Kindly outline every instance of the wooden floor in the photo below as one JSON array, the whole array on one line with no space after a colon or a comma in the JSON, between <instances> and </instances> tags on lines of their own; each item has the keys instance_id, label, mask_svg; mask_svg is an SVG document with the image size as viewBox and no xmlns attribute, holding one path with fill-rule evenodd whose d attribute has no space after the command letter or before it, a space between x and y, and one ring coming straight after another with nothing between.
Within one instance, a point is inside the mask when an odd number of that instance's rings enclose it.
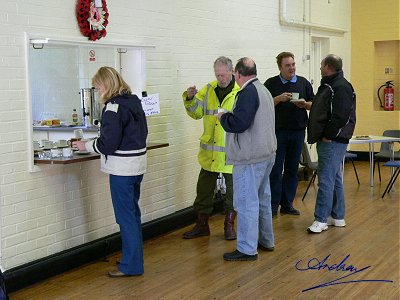
<instances>
[{"instance_id":1,"label":"wooden floor","mask_svg":"<svg viewBox=\"0 0 400 300\"><path fill-rule=\"evenodd\" d=\"M106 272L116 267L116 261L120 256L120 252L109 257L109 262L96 262L65 273L11 294L11 299L205 299L395 299L399 299L399 186L396 184L396 190L381 200L381 195L388 181L390 173L388 168L382 167L382 184L376 175L374 188L369 188L369 164L365 162L355 162L360 176L361 185L357 184L351 164L345 164L345 185L347 212L345 229L331 227L321 234L313 235L307 233L306 228L312 224L316 190L311 188L304 202L301 201L307 182L300 182L294 206L301 211L301 216L279 216L273 221L276 243L275 252L260 252L257 261L249 262L227 262L222 259L223 252L234 251L236 242L223 240L223 215L211 217L211 236L192 240L182 240L182 233L190 227L175 231L144 243L145 263L145 272L144 276L113 279L106 276ZM318 263L328 256L324 263L332 267L330 272L327 267L317 270ZM367 281L365 280L390 280L394 282ZM348 256L341 265L346 267L334 269ZM305 271L298 271L294 265L301 260L297 268ZM357 274L355 268L359 270L371 266ZM333 284L329 286L321 286L329 281ZM321 287L311 290L303 291L316 286ZM315 269L307 269L308 264Z\"/></svg>"}]
</instances>

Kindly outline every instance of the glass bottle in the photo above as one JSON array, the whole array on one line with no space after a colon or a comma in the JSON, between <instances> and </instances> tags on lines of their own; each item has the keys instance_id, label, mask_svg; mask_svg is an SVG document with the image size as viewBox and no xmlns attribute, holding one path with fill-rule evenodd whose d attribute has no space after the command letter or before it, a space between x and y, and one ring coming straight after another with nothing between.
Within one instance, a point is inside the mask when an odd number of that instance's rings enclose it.
<instances>
[{"instance_id":1,"label":"glass bottle","mask_svg":"<svg viewBox=\"0 0 400 300\"><path fill-rule=\"evenodd\" d=\"M72 123L73 125L77 125L78 123L78 115L75 108L74 110L73 108L72 117Z\"/></svg>"}]
</instances>

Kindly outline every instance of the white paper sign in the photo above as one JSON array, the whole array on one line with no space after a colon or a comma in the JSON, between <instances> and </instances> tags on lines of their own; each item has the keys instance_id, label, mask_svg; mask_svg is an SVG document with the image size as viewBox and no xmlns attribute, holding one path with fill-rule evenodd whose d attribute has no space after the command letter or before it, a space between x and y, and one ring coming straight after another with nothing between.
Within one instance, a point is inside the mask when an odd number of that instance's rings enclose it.
<instances>
[{"instance_id":1,"label":"white paper sign","mask_svg":"<svg viewBox=\"0 0 400 300\"><path fill-rule=\"evenodd\" d=\"M151 94L146 97L142 97L141 100L142 106L146 116L157 115L155 114L160 114L160 107L159 98L159 94Z\"/></svg>"}]
</instances>

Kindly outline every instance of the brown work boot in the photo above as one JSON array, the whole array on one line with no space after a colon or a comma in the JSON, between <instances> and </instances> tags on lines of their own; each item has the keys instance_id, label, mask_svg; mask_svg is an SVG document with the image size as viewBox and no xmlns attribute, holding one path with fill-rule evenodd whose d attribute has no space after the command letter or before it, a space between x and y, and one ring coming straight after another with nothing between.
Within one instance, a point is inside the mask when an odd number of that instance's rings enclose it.
<instances>
[{"instance_id":1,"label":"brown work boot","mask_svg":"<svg viewBox=\"0 0 400 300\"><path fill-rule=\"evenodd\" d=\"M226 214L224 225L224 236L226 240L234 240L237 238L236 233L234 227L234 221L236 216L236 212L235 211L231 211Z\"/></svg>"},{"instance_id":2,"label":"brown work boot","mask_svg":"<svg viewBox=\"0 0 400 300\"><path fill-rule=\"evenodd\" d=\"M189 231L184 233L183 236L184 239L191 239L203 236L208 236L210 235L210 231L208 223L209 214L203 214L199 213L198 216L196 223L193 229Z\"/></svg>"}]
</instances>

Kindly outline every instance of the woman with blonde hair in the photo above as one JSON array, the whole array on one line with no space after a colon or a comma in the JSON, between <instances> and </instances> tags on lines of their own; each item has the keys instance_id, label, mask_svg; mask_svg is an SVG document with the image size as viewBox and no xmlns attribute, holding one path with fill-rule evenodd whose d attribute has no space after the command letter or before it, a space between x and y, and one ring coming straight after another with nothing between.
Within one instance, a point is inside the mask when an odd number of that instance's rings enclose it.
<instances>
[{"instance_id":1,"label":"woman with blonde hair","mask_svg":"<svg viewBox=\"0 0 400 300\"><path fill-rule=\"evenodd\" d=\"M116 70L110 67L101 67L92 79L92 84L98 91L100 95L100 100L104 105L101 121L100 136L94 140L87 142L77 141L72 145L80 150L92 151L101 154L101 170L109 175L111 195L116 221L119 225L122 242L122 257L117 270L108 272L109 277L119 277L139 275L144 273L141 221L141 213L138 203L140 195L140 187L146 168L146 141L148 132L146 118L139 98L131 92L130 87Z\"/></svg>"}]
</instances>

